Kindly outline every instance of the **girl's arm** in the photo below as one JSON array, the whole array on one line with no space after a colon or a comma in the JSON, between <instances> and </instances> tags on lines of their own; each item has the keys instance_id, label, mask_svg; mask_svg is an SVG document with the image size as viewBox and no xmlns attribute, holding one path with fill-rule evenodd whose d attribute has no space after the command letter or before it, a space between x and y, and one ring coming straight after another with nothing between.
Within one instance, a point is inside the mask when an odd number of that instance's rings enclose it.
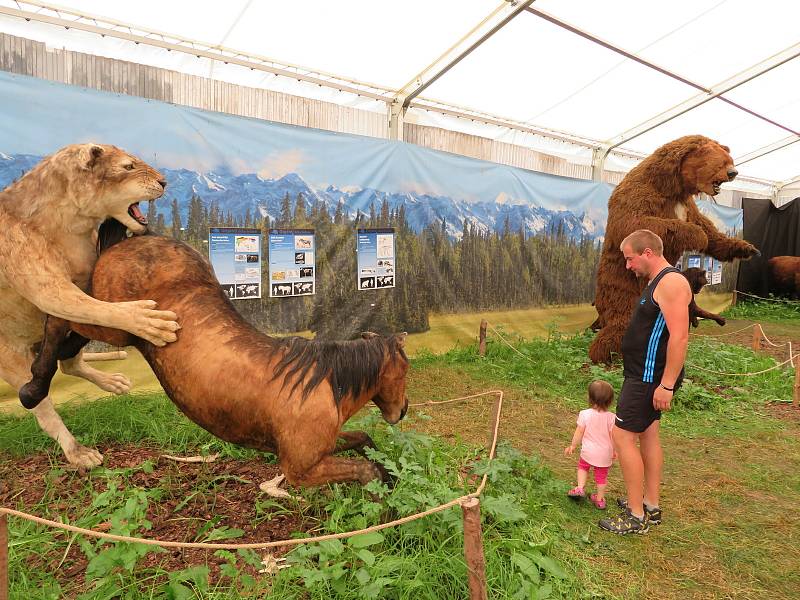
<instances>
[{"instance_id":1,"label":"girl's arm","mask_svg":"<svg viewBox=\"0 0 800 600\"><path fill-rule=\"evenodd\" d=\"M564 454L567 455L571 455L577 446L577 445L581 443L582 438L585 431L585 426L577 426L575 431L570 445L565 449Z\"/></svg>"}]
</instances>

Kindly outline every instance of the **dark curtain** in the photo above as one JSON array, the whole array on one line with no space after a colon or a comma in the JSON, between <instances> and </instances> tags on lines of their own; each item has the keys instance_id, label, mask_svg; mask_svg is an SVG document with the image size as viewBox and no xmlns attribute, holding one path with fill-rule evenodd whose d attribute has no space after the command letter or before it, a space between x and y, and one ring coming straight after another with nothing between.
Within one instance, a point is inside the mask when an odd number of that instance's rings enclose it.
<instances>
[{"instance_id":1,"label":"dark curtain","mask_svg":"<svg viewBox=\"0 0 800 600\"><path fill-rule=\"evenodd\" d=\"M800 198L796 198L777 209L769 199L746 199L742 199L743 216L743 233L744 239L755 245L761 252L761 256L740 262L737 290L765 297L770 292L767 268L767 260L775 256L800 256Z\"/></svg>"}]
</instances>

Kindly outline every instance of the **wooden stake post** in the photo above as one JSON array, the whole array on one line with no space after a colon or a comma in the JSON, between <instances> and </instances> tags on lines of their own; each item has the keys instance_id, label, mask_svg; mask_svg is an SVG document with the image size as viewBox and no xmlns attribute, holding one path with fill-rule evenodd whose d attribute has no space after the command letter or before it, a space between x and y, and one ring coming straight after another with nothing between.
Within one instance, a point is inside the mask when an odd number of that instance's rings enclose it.
<instances>
[{"instance_id":1,"label":"wooden stake post","mask_svg":"<svg viewBox=\"0 0 800 600\"><path fill-rule=\"evenodd\" d=\"M795 359L795 377L794 388L793 405L796 407L800 407L800 354Z\"/></svg>"},{"instance_id":2,"label":"wooden stake post","mask_svg":"<svg viewBox=\"0 0 800 600\"><path fill-rule=\"evenodd\" d=\"M761 326L757 323L753 325L752 344L752 349L755 351L759 351L761 348L761 338L762 340L761 331Z\"/></svg>"},{"instance_id":3,"label":"wooden stake post","mask_svg":"<svg viewBox=\"0 0 800 600\"><path fill-rule=\"evenodd\" d=\"M471 498L461 503L463 516L464 534L464 552L468 572L469 600L487 600L487 594L484 551L482 544L482 537L480 513L480 503L478 498Z\"/></svg>"},{"instance_id":4,"label":"wooden stake post","mask_svg":"<svg viewBox=\"0 0 800 600\"><path fill-rule=\"evenodd\" d=\"M8 537L7 514L3 513L0 516L0 600L8 600L9 596L8 581Z\"/></svg>"},{"instance_id":5,"label":"wooden stake post","mask_svg":"<svg viewBox=\"0 0 800 600\"><path fill-rule=\"evenodd\" d=\"M485 356L486 346L486 331L488 323L486 320L482 320L480 324L479 337L479 356Z\"/></svg>"}]
</instances>

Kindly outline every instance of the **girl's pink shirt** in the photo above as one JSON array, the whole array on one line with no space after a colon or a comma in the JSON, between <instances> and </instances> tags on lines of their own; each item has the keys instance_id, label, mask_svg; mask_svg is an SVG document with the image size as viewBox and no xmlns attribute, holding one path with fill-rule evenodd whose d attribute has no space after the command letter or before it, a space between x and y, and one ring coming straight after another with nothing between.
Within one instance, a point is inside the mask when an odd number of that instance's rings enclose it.
<instances>
[{"instance_id":1,"label":"girl's pink shirt","mask_svg":"<svg viewBox=\"0 0 800 600\"><path fill-rule=\"evenodd\" d=\"M577 421L578 426L584 426L585 430L581 444L580 456L590 465L600 467L606 467L612 465L613 447L611 433L615 419L615 413L608 411L599 411L593 407L580 411Z\"/></svg>"}]
</instances>

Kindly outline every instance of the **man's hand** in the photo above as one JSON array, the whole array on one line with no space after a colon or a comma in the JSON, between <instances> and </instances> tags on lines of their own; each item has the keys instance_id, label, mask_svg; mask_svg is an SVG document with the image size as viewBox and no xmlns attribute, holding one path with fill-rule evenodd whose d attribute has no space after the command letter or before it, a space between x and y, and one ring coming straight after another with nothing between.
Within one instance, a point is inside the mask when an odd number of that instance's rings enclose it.
<instances>
[{"instance_id":1,"label":"man's hand","mask_svg":"<svg viewBox=\"0 0 800 600\"><path fill-rule=\"evenodd\" d=\"M572 455L575 449L575 446L571 445L567 447L566 447L564 451L564 455L567 456Z\"/></svg>"},{"instance_id":2,"label":"man's hand","mask_svg":"<svg viewBox=\"0 0 800 600\"><path fill-rule=\"evenodd\" d=\"M653 405L656 410L662 411L666 411L670 410L672 397L674 392L665 389L659 385L656 389L653 395Z\"/></svg>"}]
</instances>

